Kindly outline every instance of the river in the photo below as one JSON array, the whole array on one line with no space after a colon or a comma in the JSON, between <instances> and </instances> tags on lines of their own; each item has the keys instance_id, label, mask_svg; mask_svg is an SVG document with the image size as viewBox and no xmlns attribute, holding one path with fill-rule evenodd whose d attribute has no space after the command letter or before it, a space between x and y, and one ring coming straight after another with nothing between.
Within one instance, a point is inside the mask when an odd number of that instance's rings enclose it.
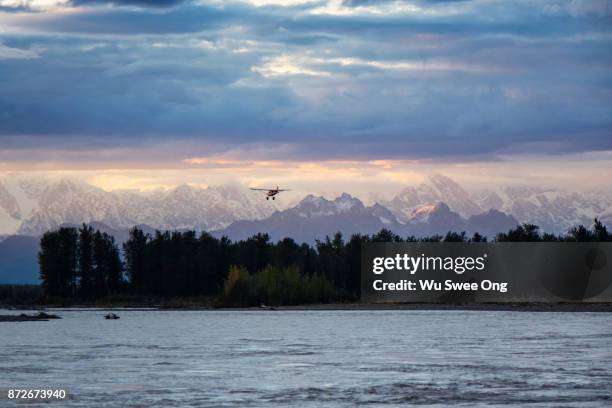
<instances>
[{"instance_id":1,"label":"river","mask_svg":"<svg viewBox=\"0 0 612 408\"><path fill-rule=\"evenodd\" d=\"M463 404L467 406L486 406L595 407L612 405L612 314L576 312L448 311L185 311L119 310L120 320L103 320L104 310L54 310L62 319L43 322L0 323L0 406L22 406L21 402L7 399L7 389L66 389L67 399L40 406L150 407L251 406L339 407L367 404L374 406L402 405L443 406Z\"/></svg>"}]
</instances>

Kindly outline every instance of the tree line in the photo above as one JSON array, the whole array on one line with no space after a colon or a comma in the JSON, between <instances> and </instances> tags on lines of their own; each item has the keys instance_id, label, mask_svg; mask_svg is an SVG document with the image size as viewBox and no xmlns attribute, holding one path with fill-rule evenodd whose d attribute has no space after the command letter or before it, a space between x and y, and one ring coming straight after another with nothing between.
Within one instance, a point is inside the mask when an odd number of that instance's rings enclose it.
<instances>
[{"instance_id":1,"label":"tree line","mask_svg":"<svg viewBox=\"0 0 612 408\"><path fill-rule=\"evenodd\" d=\"M98 298L123 289L126 285L123 265L119 249L113 237L90 226L83 224L79 229L73 228L63 228L45 233L41 239L38 257L40 270L40 276L45 294L56 297Z\"/></svg>"},{"instance_id":2,"label":"tree line","mask_svg":"<svg viewBox=\"0 0 612 408\"><path fill-rule=\"evenodd\" d=\"M312 245L296 243L291 237L273 243L268 234L257 234L245 240L232 241L226 237L216 238L205 232L198 235L195 231L157 231L151 235L136 227L131 229L128 240L122 245L122 252L112 236L84 224L80 228L64 227L45 233L40 242L39 263L45 296L58 298L99 299L108 295L123 294L169 297L205 296L226 305L285 304L356 300L360 292L360 257L361 245L368 242L486 242L487 238L477 233L469 236L464 232L456 232L419 238L413 236L402 237L385 228L374 235L354 234L347 239L339 232ZM494 242L611 242L612 236L600 221L596 220L591 228L579 226L562 235L542 233L536 225L524 224L496 236Z\"/></svg>"}]
</instances>

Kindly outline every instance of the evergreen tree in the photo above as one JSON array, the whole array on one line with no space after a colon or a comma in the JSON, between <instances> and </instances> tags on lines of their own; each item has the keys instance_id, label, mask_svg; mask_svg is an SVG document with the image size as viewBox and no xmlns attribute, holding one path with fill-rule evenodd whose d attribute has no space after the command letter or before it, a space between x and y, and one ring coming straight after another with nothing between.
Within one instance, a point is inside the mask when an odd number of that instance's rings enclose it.
<instances>
[{"instance_id":1,"label":"evergreen tree","mask_svg":"<svg viewBox=\"0 0 612 408\"><path fill-rule=\"evenodd\" d=\"M96 231L93 236L93 254L94 266L92 276L92 289L94 297L102 297L107 295L111 291L115 291L120 287L122 279L122 267L118 249L113 237L100 231Z\"/></svg>"},{"instance_id":2,"label":"evergreen tree","mask_svg":"<svg viewBox=\"0 0 612 408\"><path fill-rule=\"evenodd\" d=\"M343 237L341 232L337 232L331 240L328 235L323 241L316 240L316 246L318 257L318 261L319 269L325 278L331 281L336 287L345 289L347 280L347 266L345 254L345 247Z\"/></svg>"},{"instance_id":3,"label":"evergreen tree","mask_svg":"<svg viewBox=\"0 0 612 408\"><path fill-rule=\"evenodd\" d=\"M272 249L272 258L274 265L278 266L282 268L287 268L291 266L296 266L302 274L303 272L303 259L304 257L303 248L298 245L292 238L285 238L279 241Z\"/></svg>"},{"instance_id":4,"label":"evergreen tree","mask_svg":"<svg viewBox=\"0 0 612 408\"><path fill-rule=\"evenodd\" d=\"M235 253L237 264L245 266L250 273L254 273L259 270L270 264L271 258L271 246L269 235L259 233L237 244L237 246Z\"/></svg>"},{"instance_id":5,"label":"evergreen tree","mask_svg":"<svg viewBox=\"0 0 612 408\"><path fill-rule=\"evenodd\" d=\"M150 237L137 227L133 227L129 232L129 237L123 246L127 276L131 287L136 293L144 293L150 291L151 287L151 280L147 273L150 263L148 260L148 248Z\"/></svg>"},{"instance_id":6,"label":"evergreen tree","mask_svg":"<svg viewBox=\"0 0 612 408\"><path fill-rule=\"evenodd\" d=\"M106 257L107 262L106 273L106 286L109 292L112 294L119 292L124 285L123 266L119 249L114 239L114 237L106 235L107 256Z\"/></svg>"},{"instance_id":7,"label":"evergreen tree","mask_svg":"<svg viewBox=\"0 0 612 408\"><path fill-rule=\"evenodd\" d=\"M66 296L65 290L69 287L70 281L63 281L60 271L61 264L60 257L59 233L56 231L49 231L42 235L40 242L40 250L38 254L38 260L41 280L44 292L47 296Z\"/></svg>"},{"instance_id":8,"label":"evergreen tree","mask_svg":"<svg viewBox=\"0 0 612 408\"><path fill-rule=\"evenodd\" d=\"M391 230L385 228L383 229L382 229L377 233L372 236L372 242L401 242L403 241L401 237L392 232Z\"/></svg>"},{"instance_id":9,"label":"evergreen tree","mask_svg":"<svg viewBox=\"0 0 612 408\"><path fill-rule=\"evenodd\" d=\"M444 238L444 242L465 242L467 241L467 237L465 231L464 231L460 233L448 231Z\"/></svg>"},{"instance_id":10,"label":"evergreen tree","mask_svg":"<svg viewBox=\"0 0 612 408\"><path fill-rule=\"evenodd\" d=\"M595 240L599 242L608 242L612 241L612 236L608 231L606 226L602 224L602 222L596 218L594 220L593 231Z\"/></svg>"},{"instance_id":11,"label":"evergreen tree","mask_svg":"<svg viewBox=\"0 0 612 408\"><path fill-rule=\"evenodd\" d=\"M347 272L346 279L344 285L349 293L353 293L357 298L361 292L361 248L363 244L370 241L370 237L367 235L357 234L353 234L350 239L346 244L345 251L346 256Z\"/></svg>"},{"instance_id":12,"label":"evergreen tree","mask_svg":"<svg viewBox=\"0 0 612 408\"><path fill-rule=\"evenodd\" d=\"M518 226L514 229L509 230L507 233L501 233L496 236L496 241L501 242L538 242L542 240L539 234L539 227L535 225L525 223Z\"/></svg>"},{"instance_id":13,"label":"evergreen tree","mask_svg":"<svg viewBox=\"0 0 612 408\"><path fill-rule=\"evenodd\" d=\"M92 227L83 223L78 232L79 235L77 252L78 256L78 267L79 295L85 297L95 295L93 285L94 287L93 254L93 243L94 231Z\"/></svg>"},{"instance_id":14,"label":"evergreen tree","mask_svg":"<svg viewBox=\"0 0 612 408\"><path fill-rule=\"evenodd\" d=\"M469 241L472 242L487 242L487 238L486 236L482 236L480 233L476 232L475 232L472 237Z\"/></svg>"},{"instance_id":15,"label":"evergreen tree","mask_svg":"<svg viewBox=\"0 0 612 408\"><path fill-rule=\"evenodd\" d=\"M39 256L40 276L43 282L43 287L46 295L50 296L65 297L70 297L75 295L77 290L77 231L73 228L61 228L58 230L45 233L41 239Z\"/></svg>"},{"instance_id":16,"label":"evergreen tree","mask_svg":"<svg viewBox=\"0 0 612 408\"><path fill-rule=\"evenodd\" d=\"M168 284L171 278L170 276L166 277L168 271L166 270L171 262L168 243L170 240L170 234L167 230L166 232L156 231L154 236L150 243L149 249L147 252L151 265L149 269L150 283L149 293L159 295L167 295L169 291L169 287Z\"/></svg>"},{"instance_id":17,"label":"evergreen tree","mask_svg":"<svg viewBox=\"0 0 612 408\"><path fill-rule=\"evenodd\" d=\"M66 296L75 296L77 292L78 279L77 270L77 245L78 234L76 228L59 228L59 239L60 251L59 255L60 259L60 267L61 281L70 283L66 289Z\"/></svg>"}]
</instances>

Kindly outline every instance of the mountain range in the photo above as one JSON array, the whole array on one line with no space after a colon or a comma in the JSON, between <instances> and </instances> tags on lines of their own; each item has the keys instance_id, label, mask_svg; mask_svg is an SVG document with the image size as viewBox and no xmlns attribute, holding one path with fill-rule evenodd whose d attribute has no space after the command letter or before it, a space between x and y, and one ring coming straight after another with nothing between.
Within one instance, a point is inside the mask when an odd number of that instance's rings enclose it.
<instances>
[{"instance_id":1,"label":"mountain range","mask_svg":"<svg viewBox=\"0 0 612 408\"><path fill-rule=\"evenodd\" d=\"M209 188L192 187L188 185L182 185L168 191L160 190L149 192L142 192L119 190L109 192L83 182L68 179L46 180L16 176L0 180L0 234L39 235L64 223L77 224L84 222L101 222L113 229L122 229L139 224L149 225L159 229L182 229L213 230L226 227L234 221L242 219L258 219L267 217L279 208L279 201L269 202L262 201L260 196L243 187L235 185L214 186Z\"/></svg>"},{"instance_id":2,"label":"mountain range","mask_svg":"<svg viewBox=\"0 0 612 408\"><path fill-rule=\"evenodd\" d=\"M420 207L412 212L412 216L405 221L400 221L394 213L382 205L377 203L371 206L365 206L362 201L345 193L333 200L309 195L294 207L276 212L267 218L259 220L244 220L235 222L226 228L212 233L217 236L226 235L233 239L244 239L259 232L267 232L274 241L290 236L299 242L313 242L340 231L347 237L355 233L373 234L385 228L403 236L413 235L417 237L438 234L444 234L450 230L454 231L479 232L484 235L492 236L498 232L505 231L517 225L518 221L513 217L493 209L483 213L465 218L450 209L448 205L442 202Z\"/></svg>"},{"instance_id":3,"label":"mountain range","mask_svg":"<svg viewBox=\"0 0 612 408\"><path fill-rule=\"evenodd\" d=\"M221 231L234 232L241 236L241 230L252 225L280 229L281 220L295 219L295 228L317 232L314 225L302 225L305 219L327 217L326 223L347 232L365 232L374 227L384 226L414 235L463 228L470 231L475 224L487 232L493 232L513 221L533 223L550 232L561 233L578 224L590 224L595 216L607 223L612 223L612 191L575 192L526 186L510 186L487 190L469 191L450 178L442 175L434 175L419 185L404 188L388 199L380 199L368 206L364 205L364 199L345 192L332 201L309 193L293 206L282 196L277 200L263 200L261 195L237 184L206 187L181 185L169 190L158 190L146 192L127 190L106 191L84 182L68 179L48 179L19 174L0 178L0 236L20 235L37 236L60 225L98 222L113 230L124 230L135 225L143 225L155 229L194 229L198 231ZM286 230L291 237L294 231Z\"/></svg>"},{"instance_id":4,"label":"mountain range","mask_svg":"<svg viewBox=\"0 0 612 408\"><path fill-rule=\"evenodd\" d=\"M309 193L294 205L282 196L277 200L264 200L262 196L241 185L224 185L205 188L183 184L169 190L158 190L146 192L123 190L107 191L81 181L66 179L40 178L19 174L0 177L0 282L14 281L16 268L26 267L28 276L35 276L37 244L38 237L46 231L64 225L78 225L84 222L114 235L119 243L127 239L129 228L137 224L147 231L158 229L208 231L217 236L226 235L235 240L245 238L258 232L267 232L273 240L290 236L299 242L311 242L341 230L346 238L354 233L372 233L387 228L403 236L419 236L443 234L450 230L476 232L490 236L524 222L536 224L547 232L561 233L578 224L590 225L595 216L608 225L612 225L612 191L576 192L526 186L509 186L486 190L469 191L450 178L442 175L434 175L419 185L404 188L388 199L379 199L366 205L361 198L345 193L331 200Z\"/></svg>"}]
</instances>

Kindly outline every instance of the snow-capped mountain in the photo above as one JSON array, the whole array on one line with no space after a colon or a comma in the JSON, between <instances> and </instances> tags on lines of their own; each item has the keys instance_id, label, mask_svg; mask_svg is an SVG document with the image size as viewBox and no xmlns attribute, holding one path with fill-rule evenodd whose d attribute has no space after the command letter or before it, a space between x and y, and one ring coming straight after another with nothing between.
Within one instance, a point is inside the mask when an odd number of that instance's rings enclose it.
<instances>
[{"instance_id":1,"label":"snow-capped mountain","mask_svg":"<svg viewBox=\"0 0 612 408\"><path fill-rule=\"evenodd\" d=\"M383 228L388 228L392 230L400 230L402 226L388 209L378 204L367 207L358 199L345 192L334 200L330 200L312 195L308 195L296 206L283 211L277 211L268 218L254 221L246 220L238 221L232 224L228 228L214 232L218 236L226 235L235 240L246 238L260 232L268 233L273 241L289 236L299 242L307 242L312 243L316 239L322 239L326 236L340 231L347 237L355 233L374 233Z\"/></svg>"},{"instance_id":2,"label":"snow-capped mountain","mask_svg":"<svg viewBox=\"0 0 612 408\"><path fill-rule=\"evenodd\" d=\"M602 192L580 193L532 187L512 186L474 192L470 192L448 177L440 175L433 176L418 186L405 188L390 199L380 196L379 200L366 206L360 198L340 193L336 199L327 199L311 195L300 198L299 194L278 200L263 200L261 195L239 185L212 186L207 188L181 185L169 190L146 192L121 190L107 191L80 181L19 175L0 177L0 236L17 234L37 236L60 225L99 222L111 229L124 230L135 225L144 225L159 229L223 230L235 222L264 220L278 212L282 215L302 214L302 218L320 220L316 217L333 217L325 220L327 224L346 227L346 232L364 232L370 228L386 227L411 234L444 233L449 230L471 230L472 226L479 225L481 233L489 234L503 230L514 221L538 224L544 231L561 233L578 224L589 225L596 216L608 225L612 225L612 191ZM298 224L305 232L309 227Z\"/></svg>"},{"instance_id":3,"label":"snow-capped mountain","mask_svg":"<svg viewBox=\"0 0 612 408\"><path fill-rule=\"evenodd\" d=\"M14 196L10 194L6 187L0 184L0 206L7 214L9 216L17 220L21 218L21 214L19 206Z\"/></svg>"},{"instance_id":4,"label":"snow-capped mountain","mask_svg":"<svg viewBox=\"0 0 612 408\"><path fill-rule=\"evenodd\" d=\"M452 211L449 206L442 202L431 205L424 205L414 210L403 231L405 235L412 235L418 237L437 235L443 235L450 231L459 232L464 231L470 235L477 232L484 236L491 238L500 232L504 232L517 226L518 222L514 217L495 210L491 210L487 212L474 215L467 218L462 217L459 213Z\"/></svg>"},{"instance_id":5,"label":"snow-capped mountain","mask_svg":"<svg viewBox=\"0 0 612 408\"><path fill-rule=\"evenodd\" d=\"M451 210L448 205L442 202L431 205L425 205L415 209L411 214L411 216L407 223L408 231L411 235L420 236L426 235L443 234L449 231L462 231L466 229L465 224L465 219L458 213Z\"/></svg>"},{"instance_id":6,"label":"snow-capped mountain","mask_svg":"<svg viewBox=\"0 0 612 408\"><path fill-rule=\"evenodd\" d=\"M408 221L415 215L414 211L425 206L431 206L437 203L442 202L448 205L452 210L457 212L464 217L468 217L482 212L482 209L473 200L469 192L464 189L457 183L445 176L441 175L435 175L428 178L426 181L415 187L407 187L390 200L382 201L380 203L390 209L401 221Z\"/></svg>"},{"instance_id":7,"label":"snow-capped mountain","mask_svg":"<svg viewBox=\"0 0 612 408\"><path fill-rule=\"evenodd\" d=\"M226 235L235 240L243 239L260 232L267 232L273 241L292 236L296 241L311 243L326 236L331 236L340 230L347 239L353 233L372 234L386 228L402 236L414 236L419 237L445 234L449 231L479 232L483 235L491 236L514 227L519 223L514 218L494 210L483 214L475 215L467 219L452 210L445 203L423 206L414 210L408 222L404 223L399 221L392 212L382 205L365 206L360 200L345 193L334 200L309 195L293 208L277 212L265 219L254 221L237 221L227 228L213 233L218 236Z\"/></svg>"},{"instance_id":8,"label":"snow-capped mountain","mask_svg":"<svg viewBox=\"0 0 612 408\"><path fill-rule=\"evenodd\" d=\"M591 225L595 216L608 225L612 225L612 191L574 192L529 186L507 186L493 189L470 192L446 176L436 175L416 187L407 187L391 199L380 203L392 211L401 222L410 223L420 217L439 202L447 204L449 209L466 218L494 210L511 215L521 223L531 223L540 226L542 230L549 232L562 233L577 225Z\"/></svg>"},{"instance_id":9,"label":"snow-capped mountain","mask_svg":"<svg viewBox=\"0 0 612 408\"><path fill-rule=\"evenodd\" d=\"M36 254L38 249L38 235L62 225L78 225L84 222L112 234L120 242L127 239L128 229L136 225L149 232L153 229L191 229L211 231L217 236L226 235L233 239L241 239L260 232L268 233L275 240L292 236L296 241L310 243L341 230L346 239L353 233L376 233L385 227L404 237L442 235L449 231L473 233L477 232L490 237L514 227L519 221L540 225L544 231L561 233L578 224L590 225L595 216L612 227L612 191L575 193L552 189L516 186L469 192L448 177L435 175L419 186L406 188L391 198L380 196L374 201L371 196L366 197L372 205L364 205L360 198L344 193L331 200L313 194L302 198L297 195L279 200L264 200L262 196L238 185L215 186L204 188L182 185L169 190L145 192L119 190L106 191L81 181L14 175L0 178L0 282L37 282Z\"/></svg>"},{"instance_id":10,"label":"snow-capped mountain","mask_svg":"<svg viewBox=\"0 0 612 408\"><path fill-rule=\"evenodd\" d=\"M280 207L278 202L261 200L261 197L244 187L236 185L215 186L204 188L182 185L168 191L141 192L116 190L109 192L83 182L65 179L55 180L39 180L22 177L8 177L0 181L0 234L39 235L62 224L79 224L85 222L100 222L113 229L124 229L138 224L142 224L161 229L183 229L210 230L222 228L239 219L260 219L270 215Z\"/></svg>"},{"instance_id":11,"label":"snow-capped mountain","mask_svg":"<svg viewBox=\"0 0 612 408\"><path fill-rule=\"evenodd\" d=\"M595 216L610 226L612 219L612 191L584 192L580 193L534 187L516 186L518 187L504 187L493 190L480 191L473 195L474 201L478 203L482 211L492 209L511 214L521 222L531 223L539 226L545 231L549 232L562 233L579 224L586 225L591 225Z\"/></svg>"}]
</instances>

